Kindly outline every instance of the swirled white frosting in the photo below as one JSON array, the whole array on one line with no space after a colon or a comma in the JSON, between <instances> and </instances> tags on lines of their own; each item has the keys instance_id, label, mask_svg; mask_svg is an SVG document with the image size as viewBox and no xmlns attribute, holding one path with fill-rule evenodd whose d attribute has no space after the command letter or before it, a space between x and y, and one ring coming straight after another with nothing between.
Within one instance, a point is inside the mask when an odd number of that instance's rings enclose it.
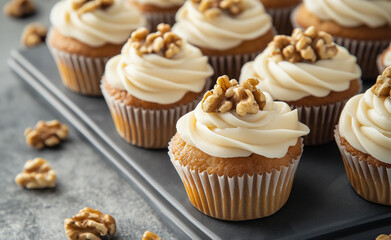
<instances>
[{"instance_id":1,"label":"swirled white frosting","mask_svg":"<svg viewBox=\"0 0 391 240\"><path fill-rule=\"evenodd\" d=\"M370 0L372 1L364 0L304 0L304 4L309 11L322 20L332 20L342 26L349 27L355 27L363 25L375 28L387 25L391 26L391 1L387 0Z\"/></svg>"},{"instance_id":2,"label":"swirled white frosting","mask_svg":"<svg viewBox=\"0 0 391 240\"><path fill-rule=\"evenodd\" d=\"M349 100L342 111L339 123L339 134L344 138L355 148L360 151L371 155L380 161L391 164L391 97L379 98L369 89L363 94L357 95Z\"/></svg>"},{"instance_id":3,"label":"swirled white frosting","mask_svg":"<svg viewBox=\"0 0 391 240\"><path fill-rule=\"evenodd\" d=\"M387 50L386 50L384 58L384 66L391 66L391 43L389 47Z\"/></svg>"},{"instance_id":4,"label":"swirled white frosting","mask_svg":"<svg viewBox=\"0 0 391 240\"><path fill-rule=\"evenodd\" d=\"M272 27L272 22L271 18L266 12L259 0L244 0L245 4L245 9L242 13L235 17L225 14L221 14L220 16L213 18L207 18L198 10L196 5L191 1L187 1L178 11L176 17L176 23L173 27L173 32L174 32L186 39L191 43L197 46L209 49L222 50L230 49L239 45L245 41L255 39L267 33Z\"/></svg>"},{"instance_id":5,"label":"swirled white frosting","mask_svg":"<svg viewBox=\"0 0 391 240\"><path fill-rule=\"evenodd\" d=\"M186 1L184 0L131 0L141 4L147 4L155 6L162 8L167 8L171 7L180 6Z\"/></svg>"},{"instance_id":6,"label":"swirled white frosting","mask_svg":"<svg viewBox=\"0 0 391 240\"><path fill-rule=\"evenodd\" d=\"M139 56L133 47L129 47L129 43L125 44L121 54L110 59L106 65L105 72L105 78L109 84L118 89L125 90L132 95L140 99L161 104L170 104L179 101L188 92L201 92L205 85L206 80L213 74L213 70L208 63L208 58L202 55L200 50L184 41L180 52L170 59L164 57L156 54L146 54Z\"/></svg>"},{"instance_id":7,"label":"swirled white frosting","mask_svg":"<svg viewBox=\"0 0 391 240\"><path fill-rule=\"evenodd\" d=\"M292 111L286 103L282 102L274 102L269 94L265 93L266 99L266 104L264 109L254 114L249 114L244 117L240 117L234 110L224 113L207 113L202 110L201 103L197 105L196 109L180 118L177 124L177 130L183 140L188 144L196 147L206 153L212 156L225 158L232 157L244 157L249 156L254 153L260 155L270 158L280 158L286 155L289 146L294 146L297 142L298 138L309 133L309 128L298 121L298 114L296 109Z\"/></svg>"},{"instance_id":8,"label":"swirled white frosting","mask_svg":"<svg viewBox=\"0 0 391 240\"><path fill-rule=\"evenodd\" d=\"M102 46L108 43L117 44L123 44L129 37L132 31L146 24L146 21L137 10L132 7L127 1L119 0L114 0L113 4L105 10L99 9L79 15L76 10L72 9L70 0L63 0L55 4L51 11L50 16L51 24L63 34L63 35L77 39L79 41L94 47Z\"/></svg>"},{"instance_id":9,"label":"swirled white frosting","mask_svg":"<svg viewBox=\"0 0 391 240\"><path fill-rule=\"evenodd\" d=\"M243 67L241 73L240 80L251 77L260 78L260 83L259 87L264 91L269 92L274 99L289 101L295 101L307 96L325 97L332 91L340 92L346 90L350 87L350 80L359 79L361 75L361 71L356 62L356 57L350 54L345 48L338 46L338 51L337 55L330 59L316 61L315 63L309 63L301 62L293 63L286 61L276 62L271 56L272 47L268 47L265 51L258 55L254 61L246 63Z\"/></svg>"}]
</instances>

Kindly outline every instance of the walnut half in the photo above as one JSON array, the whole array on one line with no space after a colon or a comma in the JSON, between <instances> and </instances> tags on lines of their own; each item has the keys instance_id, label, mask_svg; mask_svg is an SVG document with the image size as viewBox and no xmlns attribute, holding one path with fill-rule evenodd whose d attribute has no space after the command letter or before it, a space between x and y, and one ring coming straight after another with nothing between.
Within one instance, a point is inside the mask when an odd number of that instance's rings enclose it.
<instances>
[{"instance_id":1,"label":"walnut half","mask_svg":"<svg viewBox=\"0 0 391 240\"><path fill-rule=\"evenodd\" d=\"M24 167L24 171L16 176L15 181L19 186L25 187L29 189L37 189L42 188L55 187L56 183L56 173L47 162L45 159L40 158L36 158L33 160L29 160L25 163Z\"/></svg>"},{"instance_id":2,"label":"walnut half","mask_svg":"<svg viewBox=\"0 0 391 240\"><path fill-rule=\"evenodd\" d=\"M243 0L192 0L192 2L198 6L198 10L202 13L208 18L213 18L218 16L225 12L231 15L232 16L236 16L243 12L245 9L245 5Z\"/></svg>"},{"instance_id":3,"label":"walnut half","mask_svg":"<svg viewBox=\"0 0 391 240\"><path fill-rule=\"evenodd\" d=\"M375 84L371 89L373 93L377 96L381 98L390 97L391 95L391 66L389 66L383 71L382 75L379 75Z\"/></svg>"},{"instance_id":4,"label":"walnut half","mask_svg":"<svg viewBox=\"0 0 391 240\"><path fill-rule=\"evenodd\" d=\"M71 218L66 218L64 222L64 226L66 234L70 240L81 240L85 239L92 240L100 240L101 237L108 236L113 237L116 231L116 224L114 218L108 214L104 214L98 210L85 207L77 214Z\"/></svg>"},{"instance_id":5,"label":"walnut half","mask_svg":"<svg viewBox=\"0 0 391 240\"><path fill-rule=\"evenodd\" d=\"M45 146L50 147L60 144L61 140L67 139L68 131L68 127L57 120L53 120L51 121L38 121L35 127L35 129L27 128L24 134L26 138L26 143L31 146L38 149L43 149Z\"/></svg>"},{"instance_id":6,"label":"walnut half","mask_svg":"<svg viewBox=\"0 0 391 240\"><path fill-rule=\"evenodd\" d=\"M378 240L391 240L391 234L387 235L386 234L382 234L380 235L375 239Z\"/></svg>"},{"instance_id":7,"label":"walnut half","mask_svg":"<svg viewBox=\"0 0 391 240\"><path fill-rule=\"evenodd\" d=\"M156 234L149 231L147 231L143 234L142 239L143 240L161 240L161 238L157 235Z\"/></svg>"},{"instance_id":8,"label":"walnut half","mask_svg":"<svg viewBox=\"0 0 391 240\"><path fill-rule=\"evenodd\" d=\"M9 16L15 17L16 18L20 18L28 16L34 14L36 10L35 3L30 0L12 0L4 5L4 13Z\"/></svg>"},{"instance_id":9,"label":"walnut half","mask_svg":"<svg viewBox=\"0 0 391 240\"><path fill-rule=\"evenodd\" d=\"M27 47L32 47L40 44L44 42L47 34L47 28L43 25L39 23L31 23L24 28L21 39L22 44Z\"/></svg>"},{"instance_id":10,"label":"walnut half","mask_svg":"<svg viewBox=\"0 0 391 240\"><path fill-rule=\"evenodd\" d=\"M114 2L114 0L71 0L72 8L77 11L77 15L81 15L85 13L93 11L97 9L105 9L111 6Z\"/></svg>"}]
</instances>

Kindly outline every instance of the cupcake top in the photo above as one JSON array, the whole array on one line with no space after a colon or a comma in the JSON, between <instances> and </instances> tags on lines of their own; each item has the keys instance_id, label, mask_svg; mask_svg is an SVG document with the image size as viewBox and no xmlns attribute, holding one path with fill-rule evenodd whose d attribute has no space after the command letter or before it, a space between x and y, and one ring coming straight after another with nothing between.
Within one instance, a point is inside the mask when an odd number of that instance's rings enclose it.
<instances>
[{"instance_id":1,"label":"cupcake top","mask_svg":"<svg viewBox=\"0 0 391 240\"><path fill-rule=\"evenodd\" d=\"M255 39L267 33L272 27L271 17L266 12L259 0L188 0L178 11L176 17L176 23L173 28L174 32L186 39L193 44L200 47L209 49L224 50L238 46L244 41Z\"/></svg>"},{"instance_id":2,"label":"cupcake top","mask_svg":"<svg viewBox=\"0 0 391 240\"><path fill-rule=\"evenodd\" d=\"M62 0L55 4L50 13L50 20L52 25L59 30L62 35L74 38L90 46L99 47L108 43L115 44L122 44L128 39L132 31L146 24L146 21L137 10L133 8L127 1L119 0L104 0L100 1L94 0Z\"/></svg>"},{"instance_id":3,"label":"cupcake top","mask_svg":"<svg viewBox=\"0 0 391 240\"><path fill-rule=\"evenodd\" d=\"M276 36L266 49L252 62L248 62L243 66L240 79L242 80L251 77L259 78L261 82L260 87L263 91L269 92L274 99L289 101L295 101L308 96L325 97L332 91L340 92L349 89L351 80L359 79L361 75L361 71L356 62L356 57L352 55L344 48L333 43L331 35L322 31L317 31L314 27L310 27L303 32L300 28L294 30L291 37L282 35Z\"/></svg>"},{"instance_id":4,"label":"cupcake top","mask_svg":"<svg viewBox=\"0 0 391 240\"><path fill-rule=\"evenodd\" d=\"M223 76L218 79L214 89L206 93L203 100L197 106L195 110L183 116L177 123L177 130L182 139L188 144L196 147L202 151L212 156L225 158L236 157L247 157L254 153L269 158L280 158L286 155L289 147L296 145L298 138L309 133L309 128L298 121L298 114L296 109L292 111L286 103L282 102L274 102L270 95L265 92L261 92L257 85L260 83L255 79L248 79L239 86L236 80L230 80L227 76Z\"/></svg>"},{"instance_id":5,"label":"cupcake top","mask_svg":"<svg viewBox=\"0 0 391 240\"><path fill-rule=\"evenodd\" d=\"M177 6L181 6L186 1L184 0L131 0L140 4L146 4L159 7L162 8L168 8Z\"/></svg>"},{"instance_id":6,"label":"cupcake top","mask_svg":"<svg viewBox=\"0 0 391 240\"><path fill-rule=\"evenodd\" d=\"M385 163L391 164L391 78L391 67L388 67L377 79L376 83L373 87L369 89L363 94L357 95L349 100L345 106L342 112L339 123L339 132L340 136L346 139L353 147L362 152L368 154Z\"/></svg>"},{"instance_id":7,"label":"cupcake top","mask_svg":"<svg viewBox=\"0 0 391 240\"><path fill-rule=\"evenodd\" d=\"M166 24L159 24L157 28L157 32L151 33L145 28L140 28L133 32L131 37L122 49L121 54L112 58L107 62L105 70L105 78L108 83L114 87L121 90L125 90L130 94L140 99L161 104L169 104L177 102L188 92L201 92L205 86L206 80L214 73L211 67L208 63L207 57L203 56L200 50L188 43L172 32L170 26Z\"/></svg>"},{"instance_id":8,"label":"cupcake top","mask_svg":"<svg viewBox=\"0 0 391 240\"><path fill-rule=\"evenodd\" d=\"M388 25L391 26L391 1L387 0L370 0L372 1L364 0L304 0L304 4L308 10L322 20L330 20L335 22L344 27L356 27L364 25L374 28Z\"/></svg>"}]
</instances>

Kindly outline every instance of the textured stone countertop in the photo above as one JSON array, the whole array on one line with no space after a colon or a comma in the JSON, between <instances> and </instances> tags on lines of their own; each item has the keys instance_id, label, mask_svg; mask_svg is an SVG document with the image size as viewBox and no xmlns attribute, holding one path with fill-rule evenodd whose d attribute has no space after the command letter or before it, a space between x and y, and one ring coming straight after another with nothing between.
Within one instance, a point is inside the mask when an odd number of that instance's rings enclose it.
<instances>
[{"instance_id":1,"label":"textured stone countertop","mask_svg":"<svg viewBox=\"0 0 391 240\"><path fill-rule=\"evenodd\" d=\"M26 127L33 126L39 120L63 119L60 115L49 109L47 105L43 102L11 72L6 63L11 49L20 48L20 37L24 27L31 22L40 22L49 27L49 17L50 8L57 1L49 0L35 0L38 6L38 13L31 17L23 19L12 19L0 13L0 115L0 160L1 164L0 173L0 239L24 240L61 239L66 239L63 223L65 218L75 215L78 211L86 206L98 209L113 216L117 223L117 233L115 239L120 240L140 239L145 230L149 230L157 234L163 239L177 239L172 230L165 225L164 219L160 218L155 210L150 207L124 178L72 127L67 141L57 148L38 151L26 145L23 133ZM26 190L15 184L14 179L17 174L23 170L23 166L26 161L36 157L46 158L57 173L57 188L49 190ZM1 11L7 0L0 0Z\"/></svg>"}]
</instances>

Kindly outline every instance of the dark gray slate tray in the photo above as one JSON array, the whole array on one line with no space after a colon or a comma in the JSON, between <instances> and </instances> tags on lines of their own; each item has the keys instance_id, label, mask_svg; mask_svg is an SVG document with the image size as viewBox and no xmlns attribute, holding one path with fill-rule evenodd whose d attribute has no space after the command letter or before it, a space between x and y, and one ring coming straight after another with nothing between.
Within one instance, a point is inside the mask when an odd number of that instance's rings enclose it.
<instances>
[{"instance_id":1,"label":"dark gray slate tray","mask_svg":"<svg viewBox=\"0 0 391 240\"><path fill-rule=\"evenodd\" d=\"M54 62L46 46L28 50L12 50L9 62L10 67L37 92L52 107L67 118L93 145L113 163L122 174L142 193L146 200L160 212L177 233L180 238L199 239L335 239L374 239L379 233L391 233L391 211L390 207L369 203L358 196L350 186L345 173L341 157L335 143L328 144L316 147L306 147L299 165L290 198L284 207L274 215L263 219L240 222L230 222L213 219L201 213L190 204L183 186L174 168L170 162L166 150L148 150L132 146L125 142L116 132L110 115L104 100L100 98L85 97L74 93L63 87Z\"/></svg>"}]
</instances>

